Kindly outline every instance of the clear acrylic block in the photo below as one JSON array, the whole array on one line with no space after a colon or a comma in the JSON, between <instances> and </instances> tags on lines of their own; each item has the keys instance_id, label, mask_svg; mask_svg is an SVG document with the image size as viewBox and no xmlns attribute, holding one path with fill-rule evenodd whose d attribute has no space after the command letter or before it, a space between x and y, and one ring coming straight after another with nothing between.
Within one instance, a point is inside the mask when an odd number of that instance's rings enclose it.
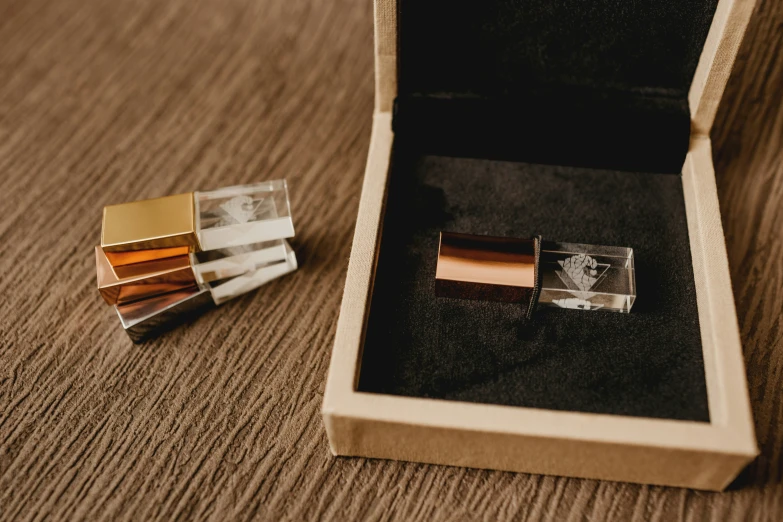
<instances>
[{"instance_id":1,"label":"clear acrylic block","mask_svg":"<svg viewBox=\"0 0 783 522\"><path fill-rule=\"evenodd\" d=\"M541 289L538 302L540 306L547 306L571 309L610 311L624 313L629 313L636 297L633 248L613 247L543 241L541 247L539 269L541 276Z\"/></svg>"},{"instance_id":2,"label":"clear acrylic block","mask_svg":"<svg viewBox=\"0 0 783 522\"><path fill-rule=\"evenodd\" d=\"M191 254L193 270L199 283L207 283L241 275L258 269L268 264L286 260L288 252L285 240L275 240L260 243L207 251Z\"/></svg>"},{"instance_id":3,"label":"clear acrylic block","mask_svg":"<svg viewBox=\"0 0 783 522\"><path fill-rule=\"evenodd\" d=\"M284 241L286 252L285 260L269 263L253 271L228 279L213 282L209 284L210 290L215 304L219 305L233 298L253 290L283 275L287 274L296 270L298 266L295 254L288 243Z\"/></svg>"},{"instance_id":4,"label":"clear acrylic block","mask_svg":"<svg viewBox=\"0 0 783 522\"><path fill-rule=\"evenodd\" d=\"M212 191L194 193L198 236L202 252L206 251L293 237L294 230L285 180L277 180L248 185L228 187Z\"/></svg>"}]
</instances>

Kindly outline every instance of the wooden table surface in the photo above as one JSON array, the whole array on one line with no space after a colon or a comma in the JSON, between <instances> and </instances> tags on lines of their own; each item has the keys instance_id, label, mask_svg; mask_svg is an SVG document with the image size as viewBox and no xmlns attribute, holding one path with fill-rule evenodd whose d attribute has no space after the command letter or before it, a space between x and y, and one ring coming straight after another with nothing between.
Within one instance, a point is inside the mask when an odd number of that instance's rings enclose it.
<instances>
[{"instance_id":1,"label":"wooden table surface","mask_svg":"<svg viewBox=\"0 0 783 522\"><path fill-rule=\"evenodd\" d=\"M357 210L373 106L371 0L0 0L0 519L137 520L181 518L299 520L463 520L468 519L783 520L783 162L783 2L760 0L714 130L718 186L761 456L727 493L717 494L665 488L330 456L319 412ZM301 270L148 344L133 346L95 290L93 247L99 241L101 209L105 204L283 176L290 182Z\"/></svg>"}]
</instances>

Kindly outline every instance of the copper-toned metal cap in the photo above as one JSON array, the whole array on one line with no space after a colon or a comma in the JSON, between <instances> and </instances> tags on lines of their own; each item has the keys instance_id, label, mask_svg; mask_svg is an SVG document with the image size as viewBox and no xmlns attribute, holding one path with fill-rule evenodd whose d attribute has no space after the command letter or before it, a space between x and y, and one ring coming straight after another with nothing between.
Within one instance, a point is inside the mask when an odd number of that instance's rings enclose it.
<instances>
[{"instance_id":1,"label":"copper-toned metal cap","mask_svg":"<svg viewBox=\"0 0 783 522\"><path fill-rule=\"evenodd\" d=\"M537 265L540 242L538 238L526 239L472 235L448 232L441 232L436 274L436 294L440 297L524 303L531 309L537 297L538 285Z\"/></svg>"},{"instance_id":2,"label":"copper-toned metal cap","mask_svg":"<svg viewBox=\"0 0 783 522\"><path fill-rule=\"evenodd\" d=\"M196 278L188 255L178 256L129 265L122 267L121 277L113 269L101 247L95 247L98 288L103 298L110 305L129 303L166 293L176 291L196 285Z\"/></svg>"},{"instance_id":3,"label":"copper-toned metal cap","mask_svg":"<svg viewBox=\"0 0 783 522\"><path fill-rule=\"evenodd\" d=\"M104 207L101 245L106 252L119 252L187 246L191 252L199 249L194 196L192 192L177 195L113 205Z\"/></svg>"},{"instance_id":4,"label":"copper-toned metal cap","mask_svg":"<svg viewBox=\"0 0 783 522\"><path fill-rule=\"evenodd\" d=\"M153 249L116 252L104 251L104 253L118 277L125 277L125 273L132 273L126 271L126 267L132 271L137 270L131 266L167 258L179 256L187 256L191 251L191 247L187 246L176 247Z\"/></svg>"}]
</instances>

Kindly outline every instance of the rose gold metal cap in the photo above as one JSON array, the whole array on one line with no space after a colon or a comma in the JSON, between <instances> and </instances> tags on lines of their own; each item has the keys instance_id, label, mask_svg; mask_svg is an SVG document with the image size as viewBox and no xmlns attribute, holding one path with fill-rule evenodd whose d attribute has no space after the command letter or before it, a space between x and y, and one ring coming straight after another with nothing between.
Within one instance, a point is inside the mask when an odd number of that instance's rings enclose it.
<instances>
[{"instance_id":1,"label":"rose gold metal cap","mask_svg":"<svg viewBox=\"0 0 783 522\"><path fill-rule=\"evenodd\" d=\"M124 277L126 266L130 270L135 270L129 266L145 263L170 257L183 256L187 256L191 251L191 247L187 246L141 250L114 252L104 250L104 253L118 277Z\"/></svg>"},{"instance_id":2,"label":"rose gold metal cap","mask_svg":"<svg viewBox=\"0 0 783 522\"><path fill-rule=\"evenodd\" d=\"M473 235L448 232L441 232L436 273L436 295L440 297L480 300L525 303L531 313L538 293L538 279L537 266L540 243L540 238L524 239Z\"/></svg>"},{"instance_id":3,"label":"rose gold metal cap","mask_svg":"<svg viewBox=\"0 0 783 522\"><path fill-rule=\"evenodd\" d=\"M120 277L113 269L101 247L97 246L95 250L98 288L105 301L111 305L130 303L158 295L183 289L196 285L196 278L188 255L172 257L124 266Z\"/></svg>"}]
</instances>

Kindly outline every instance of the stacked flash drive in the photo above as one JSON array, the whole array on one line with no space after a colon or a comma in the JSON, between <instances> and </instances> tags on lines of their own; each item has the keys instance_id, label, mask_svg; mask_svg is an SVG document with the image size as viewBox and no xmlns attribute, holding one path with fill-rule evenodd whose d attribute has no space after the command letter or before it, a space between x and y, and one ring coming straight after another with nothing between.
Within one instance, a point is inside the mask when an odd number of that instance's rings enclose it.
<instances>
[{"instance_id":1,"label":"stacked flash drive","mask_svg":"<svg viewBox=\"0 0 783 522\"><path fill-rule=\"evenodd\" d=\"M190 319L208 309L257 288L278 277L297 269L295 254L286 240L294 235L286 181L278 180L255 184L231 187L205 192L195 192L104 207L101 243L95 250L99 291L106 302L114 307L125 330L134 342L139 342Z\"/></svg>"}]
</instances>

